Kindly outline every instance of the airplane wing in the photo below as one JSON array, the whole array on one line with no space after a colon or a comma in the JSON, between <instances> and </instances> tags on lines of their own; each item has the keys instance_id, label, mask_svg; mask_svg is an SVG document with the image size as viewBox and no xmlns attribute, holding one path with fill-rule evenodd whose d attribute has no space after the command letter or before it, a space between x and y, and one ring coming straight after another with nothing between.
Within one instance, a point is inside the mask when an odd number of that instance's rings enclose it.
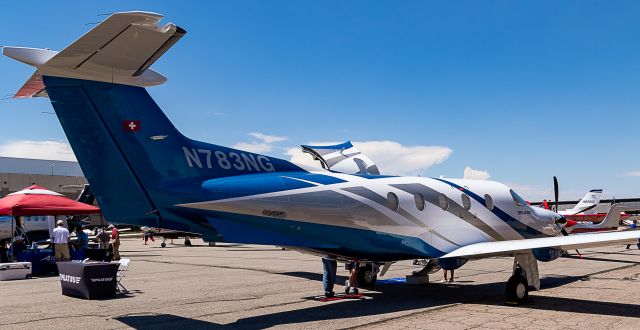
<instances>
[{"instance_id":1,"label":"airplane wing","mask_svg":"<svg viewBox=\"0 0 640 330\"><path fill-rule=\"evenodd\" d=\"M476 259L494 256L507 256L515 254L516 252L539 248L555 248L564 250L611 245L637 243L640 236L640 231L624 231L620 232L593 233L551 237L490 242L477 243L461 247L441 257L442 258L457 258Z\"/></svg>"},{"instance_id":2,"label":"airplane wing","mask_svg":"<svg viewBox=\"0 0 640 330\"><path fill-rule=\"evenodd\" d=\"M380 175L379 170L373 161L353 146L351 142L349 141L340 144L320 146L302 145L302 151L311 154L315 160L320 161L323 168L342 173L349 174L369 174Z\"/></svg>"}]
</instances>

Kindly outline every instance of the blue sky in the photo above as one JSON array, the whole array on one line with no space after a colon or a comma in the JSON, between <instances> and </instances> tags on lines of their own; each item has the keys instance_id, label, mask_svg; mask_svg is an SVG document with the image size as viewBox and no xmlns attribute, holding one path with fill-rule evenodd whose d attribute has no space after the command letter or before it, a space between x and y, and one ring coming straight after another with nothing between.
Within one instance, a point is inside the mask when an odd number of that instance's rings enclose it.
<instances>
[{"instance_id":1,"label":"blue sky","mask_svg":"<svg viewBox=\"0 0 640 330\"><path fill-rule=\"evenodd\" d=\"M170 81L149 91L181 131L191 137L223 145L255 144L273 156L289 158L285 153L296 145L317 141L360 141L371 150L373 141L394 141L403 152L429 153L440 150L435 157L424 154L425 165L406 164L409 173L436 176L462 177L465 167L487 171L492 179L514 185L525 198L535 199L550 195L553 174L559 176L562 198L577 198L590 188L603 188L610 197L640 197L640 156L636 150L640 96L640 3L629 1L457 1L453 2L401 1L230 1L178 2L174 1L98 2L78 1L60 2L21 1L4 4L0 19L0 45L40 47L60 50L104 18L101 14L131 10L157 11L189 33L153 66ZM4 125L0 133L0 152L9 152L23 141L67 141L59 124L47 100L0 100L0 114ZM1 61L0 96L15 93L33 69L4 57ZM394 171L404 168L407 157L373 158Z\"/></svg>"}]
</instances>

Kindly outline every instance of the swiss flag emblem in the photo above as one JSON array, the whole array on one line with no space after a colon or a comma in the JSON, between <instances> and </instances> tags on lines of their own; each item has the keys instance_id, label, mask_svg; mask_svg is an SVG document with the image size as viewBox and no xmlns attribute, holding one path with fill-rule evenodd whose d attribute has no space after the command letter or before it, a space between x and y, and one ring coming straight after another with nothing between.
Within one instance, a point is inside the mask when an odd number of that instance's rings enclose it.
<instances>
[{"instance_id":1,"label":"swiss flag emblem","mask_svg":"<svg viewBox=\"0 0 640 330\"><path fill-rule=\"evenodd\" d=\"M133 132L137 132L141 130L140 121L138 120L125 120L123 123L123 127L125 131Z\"/></svg>"}]
</instances>

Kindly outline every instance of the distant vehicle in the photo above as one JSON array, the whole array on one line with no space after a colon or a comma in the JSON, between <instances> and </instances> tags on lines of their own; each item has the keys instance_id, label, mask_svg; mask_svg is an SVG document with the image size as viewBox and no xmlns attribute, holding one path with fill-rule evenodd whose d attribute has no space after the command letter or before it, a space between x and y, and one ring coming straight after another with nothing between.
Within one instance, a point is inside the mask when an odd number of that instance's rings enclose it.
<instances>
[{"instance_id":1,"label":"distant vehicle","mask_svg":"<svg viewBox=\"0 0 640 330\"><path fill-rule=\"evenodd\" d=\"M340 173L332 170L304 168L285 160L189 139L178 132L144 88L165 82L166 78L149 67L187 32L171 23L158 27L161 15L143 12L115 13L60 52L43 49L4 47L3 54L36 67L36 71L14 97L48 96L105 216L112 222L201 233L206 240L283 246L330 258L358 260L365 265L360 270L366 285L374 284L380 268L387 269L395 260L430 259L423 271L431 271L434 264L446 269L456 269L471 260L497 256L514 256L513 272L507 283L507 299L515 304L526 301L530 287L540 289L537 261L550 261L559 258L565 250L593 246L634 243L640 236L640 231L569 235L564 228L568 220L559 213L530 205L506 185L492 181ZM369 172L378 171L365 163L363 169Z\"/></svg>"}]
</instances>

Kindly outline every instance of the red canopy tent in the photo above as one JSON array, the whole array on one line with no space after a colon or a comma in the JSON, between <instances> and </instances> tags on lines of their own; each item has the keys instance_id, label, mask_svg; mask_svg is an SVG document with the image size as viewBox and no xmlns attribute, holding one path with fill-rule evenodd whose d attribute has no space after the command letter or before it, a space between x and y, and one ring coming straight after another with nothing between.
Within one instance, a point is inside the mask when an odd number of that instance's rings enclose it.
<instances>
[{"instance_id":1,"label":"red canopy tent","mask_svg":"<svg viewBox=\"0 0 640 330\"><path fill-rule=\"evenodd\" d=\"M37 216L74 215L100 213L100 209L92 205L74 201L60 194L36 185L33 185L20 191L12 193L1 199L0 200L0 216Z\"/></svg>"}]
</instances>

